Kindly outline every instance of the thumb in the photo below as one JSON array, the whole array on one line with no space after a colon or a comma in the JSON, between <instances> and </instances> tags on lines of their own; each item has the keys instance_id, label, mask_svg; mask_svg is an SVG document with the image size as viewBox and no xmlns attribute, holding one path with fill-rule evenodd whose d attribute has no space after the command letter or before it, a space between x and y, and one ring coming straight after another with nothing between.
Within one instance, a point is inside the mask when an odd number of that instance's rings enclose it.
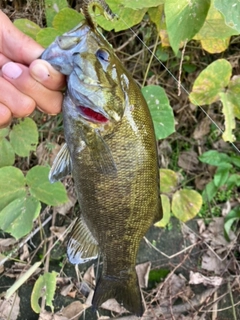
<instances>
[{"instance_id":1,"label":"thumb","mask_svg":"<svg viewBox=\"0 0 240 320\"><path fill-rule=\"evenodd\" d=\"M65 76L64 76L53 68L48 62L43 60L37 59L30 64L29 68L29 72L32 77L39 82L44 86L49 89L52 90L60 90L64 88L65 86Z\"/></svg>"}]
</instances>

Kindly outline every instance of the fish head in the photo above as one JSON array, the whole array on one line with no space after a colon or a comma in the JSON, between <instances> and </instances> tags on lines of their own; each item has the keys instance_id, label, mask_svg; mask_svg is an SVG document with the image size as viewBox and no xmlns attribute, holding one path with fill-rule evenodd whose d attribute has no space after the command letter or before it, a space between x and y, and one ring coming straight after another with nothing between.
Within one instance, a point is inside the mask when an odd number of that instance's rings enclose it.
<instances>
[{"instance_id":1,"label":"fish head","mask_svg":"<svg viewBox=\"0 0 240 320\"><path fill-rule=\"evenodd\" d=\"M127 72L115 54L112 47L98 30L92 28L86 23L82 23L72 30L57 38L44 52L40 58L46 60L62 73L68 76L67 81L67 88L68 94L77 109L80 116L91 125L103 124L107 122L113 124L118 123L122 118L126 107L128 103L128 88L129 82Z\"/></svg>"},{"instance_id":2,"label":"fish head","mask_svg":"<svg viewBox=\"0 0 240 320\"><path fill-rule=\"evenodd\" d=\"M84 46L81 46L81 51L75 51L72 58L73 66L73 70L68 79L68 92L78 109L82 117L86 120L94 123L99 122L108 122L117 123L122 119L125 109L128 103L128 88L129 82L127 72L115 54L111 46L99 31L94 29L89 29L84 40Z\"/></svg>"}]
</instances>

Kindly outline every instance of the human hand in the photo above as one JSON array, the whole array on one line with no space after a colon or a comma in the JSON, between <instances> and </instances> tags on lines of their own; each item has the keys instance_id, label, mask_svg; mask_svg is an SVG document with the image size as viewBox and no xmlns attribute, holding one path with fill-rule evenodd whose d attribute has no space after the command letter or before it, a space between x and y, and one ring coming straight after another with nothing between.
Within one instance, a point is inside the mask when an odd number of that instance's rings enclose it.
<instances>
[{"instance_id":1,"label":"human hand","mask_svg":"<svg viewBox=\"0 0 240 320\"><path fill-rule=\"evenodd\" d=\"M48 62L41 60L35 60L39 58L44 49L32 39L27 36L17 29L0 9L0 128L8 125L13 117L24 117L32 113L36 106L42 111L51 114L56 114L60 112L63 98L62 92L58 91L65 86L65 77L54 69Z\"/></svg>"}]
</instances>

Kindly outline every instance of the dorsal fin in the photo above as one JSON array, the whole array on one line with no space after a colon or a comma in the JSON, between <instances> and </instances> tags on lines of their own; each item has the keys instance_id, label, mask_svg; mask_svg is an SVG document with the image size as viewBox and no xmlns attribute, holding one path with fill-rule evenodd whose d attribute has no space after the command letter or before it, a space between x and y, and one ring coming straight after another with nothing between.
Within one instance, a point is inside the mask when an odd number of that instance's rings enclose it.
<instances>
[{"instance_id":1,"label":"dorsal fin","mask_svg":"<svg viewBox=\"0 0 240 320\"><path fill-rule=\"evenodd\" d=\"M83 216L82 216L78 219L77 219L73 227L71 234L70 239L67 246L67 253L70 263L75 264L81 264L93 259L96 259L98 255L98 244L88 228L84 220Z\"/></svg>"}]
</instances>

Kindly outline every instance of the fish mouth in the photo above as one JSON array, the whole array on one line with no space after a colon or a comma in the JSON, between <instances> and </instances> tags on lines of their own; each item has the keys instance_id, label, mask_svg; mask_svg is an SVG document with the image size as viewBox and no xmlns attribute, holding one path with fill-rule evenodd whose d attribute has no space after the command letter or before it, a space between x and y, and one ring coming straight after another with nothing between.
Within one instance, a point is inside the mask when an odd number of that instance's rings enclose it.
<instances>
[{"instance_id":1,"label":"fish mouth","mask_svg":"<svg viewBox=\"0 0 240 320\"><path fill-rule=\"evenodd\" d=\"M102 113L97 112L90 108L83 106L80 105L79 107L78 105L78 109L81 115L82 116L87 120L91 122L97 123L101 124L106 123L110 120L109 119L105 117Z\"/></svg>"}]
</instances>

